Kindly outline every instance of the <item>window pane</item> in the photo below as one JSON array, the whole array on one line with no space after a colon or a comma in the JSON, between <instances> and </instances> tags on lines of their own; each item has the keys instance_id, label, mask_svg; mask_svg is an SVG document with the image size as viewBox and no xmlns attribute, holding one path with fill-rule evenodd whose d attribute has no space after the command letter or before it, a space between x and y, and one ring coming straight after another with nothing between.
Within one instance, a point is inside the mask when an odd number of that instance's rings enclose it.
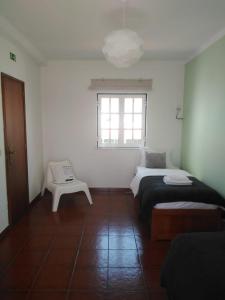
<instances>
[{"instance_id":1,"label":"window pane","mask_svg":"<svg viewBox=\"0 0 225 300\"><path fill-rule=\"evenodd\" d=\"M125 114L124 117L124 127L125 129L129 129L133 127L133 120L132 116L134 115L130 114Z\"/></svg>"},{"instance_id":2,"label":"window pane","mask_svg":"<svg viewBox=\"0 0 225 300\"><path fill-rule=\"evenodd\" d=\"M98 145L103 148L110 147L114 148L123 147L137 147L142 145L145 138L145 131L144 131L146 119L145 116L146 111L145 106L145 101L146 97L145 94L133 93L124 94L114 93L109 94L99 94L98 97L99 105L97 109L98 115Z\"/></svg>"},{"instance_id":3,"label":"window pane","mask_svg":"<svg viewBox=\"0 0 225 300\"><path fill-rule=\"evenodd\" d=\"M130 143L132 143L132 130L124 130L124 142L125 144Z\"/></svg>"},{"instance_id":4,"label":"window pane","mask_svg":"<svg viewBox=\"0 0 225 300\"><path fill-rule=\"evenodd\" d=\"M119 130L111 130L111 139L114 144L117 143L118 143L119 134Z\"/></svg>"},{"instance_id":5,"label":"window pane","mask_svg":"<svg viewBox=\"0 0 225 300\"><path fill-rule=\"evenodd\" d=\"M101 126L102 130L103 128L107 129L110 128L110 124L109 119L110 121L110 115L108 114L102 114L101 117Z\"/></svg>"},{"instance_id":6,"label":"window pane","mask_svg":"<svg viewBox=\"0 0 225 300\"><path fill-rule=\"evenodd\" d=\"M131 113L133 110L133 98L125 98L125 102L124 106L125 104L124 111L126 113Z\"/></svg>"},{"instance_id":7,"label":"window pane","mask_svg":"<svg viewBox=\"0 0 225 300\"><path fill-rule=\"evenodd\" d=\"M114 129L118 129L119 127L119 115L117 114L112 114L111 117L111 128Z\"/></svg>"},{"instance_id":8,"label":"window pane","mask_svg":"<svg viewBox=\"0 0 225 300\"><path fill-rule=\"evenodd\" d=\"M142 115L141 114L138 114L134 115L134 128L137 129L141 129L142 127Z\"/></svg>"},{"instance_id":9,"label":"window pane","mask_svg":"<svg viewBox=\"0 0 225 300\"><path fill-rule=\"evenodd\" d=\"M102 98L101 101L101 112L104 113L109 113L109 98Z\"/></svg>"},{"instance_id":10,"label":"window pane","mask_svg":"<svg viewBox=\"0 0 225 300\"><path fill-rule=\"evenodd\" d=\"M101 133L101 143L107 143L109 140L109 130L102 130Z\"/></svg>"},{"instance_id":11,"label":"window pane","mask_svg":"<svg viewBox=\"0 0 225 300\"><path fill-rule=\"evenodd\" d=\"M134 112L137 113L141 113L142 111L142 98L134 98Z\"/></svg>"},{"instance_id":12,"label":"window pane","mask_svg":"<svg viewBox=\"0 0 225 300\"><path fill-rule=\"evenodd\" d=\"M136 140L141 140L142 138L142 131L140 130L134 130L133 133L133 139Z\"/></svg>"},{"instance_id":13,"label":"window pane","mask_svg":"<svg viewBox=\"0 0 225 300\"><path fill-rule=\"evenodd\" d=\"M119 98L111 98L111 112L114 113L119 113Z\"/></svg>"}]
</instances>

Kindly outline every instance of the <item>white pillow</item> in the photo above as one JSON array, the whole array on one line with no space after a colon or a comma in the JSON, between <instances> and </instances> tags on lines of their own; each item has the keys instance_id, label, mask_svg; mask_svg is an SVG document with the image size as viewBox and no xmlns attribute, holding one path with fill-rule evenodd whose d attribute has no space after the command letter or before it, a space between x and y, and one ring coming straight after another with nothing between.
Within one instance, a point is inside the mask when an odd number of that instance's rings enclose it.
<instances>
[{"instance_id":1,"label":"white pillow","mask_svg":"<svg viewBox=\"0 0 225 300\"><path fill-rule=\"evenodd\" d=\"M57 184L68 183L75 180L75 177L72 166L68 161L65 161L61 162L57 162L50 164L51 171L53 176L53 182Z\"/></svg>"}]
</instances>

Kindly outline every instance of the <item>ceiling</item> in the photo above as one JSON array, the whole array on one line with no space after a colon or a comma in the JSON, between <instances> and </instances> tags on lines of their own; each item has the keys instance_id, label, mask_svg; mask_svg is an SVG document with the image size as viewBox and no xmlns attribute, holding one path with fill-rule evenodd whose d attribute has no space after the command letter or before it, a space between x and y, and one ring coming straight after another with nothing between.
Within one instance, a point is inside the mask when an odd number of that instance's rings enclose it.
<instances>
[{"instance_id":1,"label":"ceiling","mask_svg":"<svg viewBox=\"0 0 225 300\"><path fill-rule=\"evenodd\" d=\"M5 0L0 0L0 15L6 17L10 23L20 31L32 44L36 46L47 59L94 59L104 58L101 51L104 41L104 37L113 30L121 28L122 24L122 0ZM203 46L219 33L224 31L225 27L225 0L127 0L127 14L126 21L127 27L136 31L144 39L145 59L187 60L191 57Z\"/></svg>"}]
</instances>

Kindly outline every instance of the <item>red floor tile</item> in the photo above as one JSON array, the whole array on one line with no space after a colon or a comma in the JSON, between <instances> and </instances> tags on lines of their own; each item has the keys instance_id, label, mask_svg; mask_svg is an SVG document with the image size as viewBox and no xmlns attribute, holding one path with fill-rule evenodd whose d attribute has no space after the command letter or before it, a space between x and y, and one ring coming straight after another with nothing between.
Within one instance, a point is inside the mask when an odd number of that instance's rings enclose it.
<instances>
[{"instance_id":1,"label":"red floor tile","mask_svg":"<svg viewBox=\"0 0 225 300\"><path fill-rule=\"evenodd\" d=\"M53 236L33 236L29 238L25 246L25 249L28 250L46 250L50 247L51 243L53 240Z\"/></svg>"},{"instance_id":2,"label":"red floor tile","mask_svg":"<svg viewBox=\"0 0 225 300\"><path fill-rule=\"evenodd\" d=\"M73 236L73 235L77 236L81 235L84 227L83 225L60 225L62 226L58 226L58 229L56 233L57 235L68 236Z\"/></svg>"},{"instance_id":3,"label":"red floor tile","mask_svg":"<svg viewBox=\"0 0 225 300\"><path fill-rule=\"evenodd\" d=\"M84 267L108 267L108 250L80 250L78 257L77 263L77 267L79 268Z\"/></svg>"},{"instance_id":4,"label":"red floor tile","mask_svg":"<svg viewBox=\"0 0 225 300\"><path fill-rule=\"evenodd\" d=\"M142 262L143 267L150 268L152 267L150 266L161 266L167 254L169 245L167 242L166 245L163 241L162 243L156 242L154 242L150 244L148 248L140 249L139 248L139 253L141 264Z\"/></svg>"},{"instance_id":5,"label":"red floor tile","mask_svg":"<svg viewBox=\"0 0 225 300\"><path fill-rule=\"evenodd\" d=\"M25 265L31 266L29 265L38 266L39 266L47 252L45 251L40 250L36 250L30 251L26 249L23 249L16 257L12 264L14 267L17 266L20 268Z\"/></svg>"},{"instance_id":6,"label":"red floor tile","mask_svg":"<svg viewBox=\"0 0 225 300\"><path fill-rule=\"evenodd\" d=\"M144 226L144 224L143 224L138 221L138 222L134 224L133 228L134 232L134 234L142 237L146 239L150 240L150 227L148 226Z\"/></svg>"},{"instance_id":7,"label":"red floor tile","mask_svg":"<svg viewBox=\"0 0 225 300\"><path fill-rule=\"evenodd\" d=\"M30 294L28 299L31 300L66 300L67 294L66 292L59 292L47 291L49 292L43 291L38 291L34 292L33 292Z\"/></svg>"},{"instance_id":8,"label":"red floor tile","mask_svg":"<svg viewBox=\"0 0 225 300\"><path fill-rule=\"evenodd\" d=\"M127 226L132 227L133 223L132 217L130 215L124 216L119 216L118 214L116 215L110 215L109 218L109 225L112 226L123 226L121 227Z\"/></svg>"},{"instance_id":9,"label":"red floor tile","mask_svg":"<svg viewBox=\"0 0 225 300\"><path fill-rule=\"evenodd\" d=\"M29 237L36 236L49 236L54 235L57 229L56 226L51 225L43 226L38 225L34 224L27 224L29 225L24 225L20 226L20 228L14 233L18 236L22 236L23 235L29 238Z\"/></svg>"},{"instance_id":10,"label":"red floor tile","mask_svg":"<svg viewBox=\"0 0 225 300\"><path fill-rule=\"evenodd\" d=\"M2 251L9 251L14 249L18 249L17 250L22 247L23 247L27 239L25 238L27 237L23 237L15 235L13 235L10 231L9 234L4 237L1 241L1 244L0 253L2 253Z\"/></svg>"},{"instance_id":11,"label":"red floor tile","mask_svg":"<svg viewBox=\"0 0 225 300\"><path fill-rule=\"evenodd\" d=\"M16 238L12 237L5 236L0 242L0 264L1 268L5 268L16 256L20 251L24 245L25 244L25 240L24 238L22 239L15 237Z\"/></svg>"},{"instance_id":12,"label":"red floor tile","mask_svg":"<svg viewBox=\"0 0 225 300\"><path fill-rule=\"evenodd\" d=\"M68 288L69 280L71 275L72 269L73 268L66 266L68 265L45 265L41 270L41 271L35 283L33 288L36 290L55 290L53 289L59 290L63 290Z\"/></svg>"},{"instance_id":13,"label":"red floor tile","mask_svg":"<svg viewBox=\"0 0 225 300\"><path fill-rule=\"evenodd\" d=\"M99 224L101 225L95 224L86 224L85 228L84 229L84 234L91 235L108 235L108 225L103 225Z\"/></svg>"},{"instance_id":14,"label":"red floor tile","mask_svg":"<svg viewBox=\"0 0 225 300\"><path fill-rule=\"evenodd\" d=\"M16 256L18 254L18 250L15 249L15 251L13 250L9 250L11 251L7 252L8 251L0 253L0 273L5 269L8 264L9 266L9 263L13 261L13 260Z\"/></svg>"},{"instance_id":15,"label":"red floor tile","mask_svg":"<svg viewBox=\"0 0 225 300\"><path fill-rule=\"evenodd\" d=\"M69 226L80 225L84 225L85 221L85 214L80 214L75 216L74 211L75 210L70 210L68 211L60 211L56 214L55 214L54 218L55 218L54 222L59 226Z\"/></svg>"},{"instance_id":16,"label":"red floor tile","mask_svg":"<svg viewBox=\"0 0 225 300\"><path fill-rule=\"evenodd\" d=\"M106 249L106 251L109 247L108 242L108 235L84 235L81 245L81 249L87 250L90 249Z\"/></svg>"},{"instance_id":17,"label":"red floor tile","mask_svg":"<svg viewBox=\"0 0 225 300\"><path fill-rule=\"evenodd\" d=\"M77 249L80 243L81 236L66 236L68 235L63 236L59 235L61 236L56 236L52 244L52 248L55 249Z\"/></svg>"},{"instance_id":18,"label":"red floor tile","mask_svg":"<svg viewBox=\"0 0 225 300\"><path fill-rule=\"evenodd\" d=\"M4 239L0 240L0 300L6 300L23 299L88 300L167 300L165 292L160 286L160 266L164 259L170 243L160 242L150 242L148 228L138 221L138 204L129 193L105 191L107 192L94 192L93 197L94 205L90 206L84 194L63 195L57 214L52 214L51 209L52 201L51 194L47 192L42 201L36 204L28 214L22 218L20 222L9 231Z\"/></svg>"},{"instance_id":19,"label":"red floor tile","mask_svg":"<svg viewBox=\"0 0 225 300\"><path fill-rule=\"evenodd\" d=\"M122 290L118 291L113 291L113 290L108 293L107 300L149 300L148 294L147 291L143 291L143 292L139 290L137 291L126 291Z\"/></svg>"},{"instance_id":20,"label":"red floor tile","mask_svg":"<svg viewBox=\"0 0 225 300\"><path fill-rule=\"evenodd\" d=\"M15 289L26 290L30 288L33 281L37 272L37 266L35 266L29 265L31 266L24 265L23 267L19 266L13 266L8 269L3 277L0 281L0 289Z\"/></svg>"},{"instance_id":21,"label":"red floor tile","mask_svg":"<svg viewBox=\"0 0 225 300\"><path fill-rule=\"evenodd\" d=\"M137 268L110 268L109 271L109 279L108 284L109 288L116 289L121 290L119 289L126 290L135 290L144 289L145 287L141 269Z\"/></svg>"},{"instance_id":22,"label":"red floor tile","mask_svg":"<svg viewBox=\"0 0 225 300\"><path fill-rule=\"evenodd\" d=\"M160 267L152 267L149 269L144 269L144 274L147 285L149 289L160 289Z\"/></svg>"},{"instance_id":23,"label":"red floor tile","mask_svg":"<svg viewBox=\"0 0 225 300\"><path fill-rule=\"evenodd\" d=\"M77 253L77 251L72 248L73 249L57 249L53 248L50 252L47 258L46 263L46 264L51 265L67 265L72 267L74 263L75 257Z\"/></svg>"},{"instance_id":24,"label":"red floor tile","mask_svg":"<svg viewBox=\"0 0 225 300\"><path fill-rule=\"evenodd\" d=\"M103 215L87 215L86 220L86 224L101 225L108 225L109 220L109 216L105 214Z\"/></svg>"},{"instance_id":25,"label":"red floor tile","mask_svg":"<svg viewBox=\"0 0 225 300\"><path fill-rule=\"evenodd\" d=\"M134 236L126 236L120 235L122 236L109 236L109 249L120 250L128 249L131 250L136 250L136 244Z\"/></svg>"},{"instance_id":26,"label":"red floor tile","mask_svg":"<svg viewBox=\"0 0 225 300\"><path fill-rule=\"evenodd\" d=\"M69 296L69 300L106 300L106 297L104 292L94 291L89 291L91 292L85 291L75 291L77 292L72 291Z\"/></svg>"},{"instance_id":27,"label":"red floor tile","mask_svg":"<svg viewBox=\"0 0 225 300\"><path fill-rule=\"evenodd\" d=\"M71 287L69 288L74 289L96 289L100 290L108 288L107 287L107 279L108 269L106 268L85 268L83 269L76 269L72 279Z\"/></svg>"},{"instance_id":28,"label":"red floor tile","mask_svg":"<svg viewBox=\"0 0 225 300\"><path fill-rule=\"evenodd\" d=\"M133 228L134 227L127 225L129 226L123 225L124 226L120 225L122 226L114 225L116 226L109 225L109 235L113 236L118 235L132 235L132 236L134 235Z\"/></svg>"},{"instance_id":29,"label":"red floor tile","mask_svg":"<svg viewBox=\"0 0 225 300\"><path fill-rule=\"evenodd\" d=\"M7 291L0 291L0 299L3 300L22 300L26 299L28 293L26 292L21 292L9 291L5 292Z\"/></svg>"},{"instance_id":30,"label":"red floor tile","mask_svg":"<svg viewBox=\"0 0 225 300\"><path fill-rule=\"evenodd\" d=\"M136 267L140 267L138 252L135 250L109 250L109 267L115 267L117 268L122 267L120 268L127 267L132 267L132 268Z\"/></svg>"}]
</instances>

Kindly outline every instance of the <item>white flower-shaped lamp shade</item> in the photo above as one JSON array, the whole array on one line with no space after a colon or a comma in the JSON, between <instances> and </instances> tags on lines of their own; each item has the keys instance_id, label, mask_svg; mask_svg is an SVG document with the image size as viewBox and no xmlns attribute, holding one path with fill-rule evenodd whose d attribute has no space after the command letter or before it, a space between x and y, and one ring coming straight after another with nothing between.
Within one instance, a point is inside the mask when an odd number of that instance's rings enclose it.
<instances>
[{"instance_id":1,"label":"white flower-shaped lamp shade","mask_svg":"<svg viewBox=\"0 0 225 300\"><path fill-rule=\"evenodd\" d=\"M140 59L143 54L143 40L139 37L137 33L131 30L127 29L120 30L114 31L105 38L105 42L104 46L102 50L104 55L107 60L114 65L119 68L125 68L130 66L136 63Z\"/></svg>"}]
</instances>

